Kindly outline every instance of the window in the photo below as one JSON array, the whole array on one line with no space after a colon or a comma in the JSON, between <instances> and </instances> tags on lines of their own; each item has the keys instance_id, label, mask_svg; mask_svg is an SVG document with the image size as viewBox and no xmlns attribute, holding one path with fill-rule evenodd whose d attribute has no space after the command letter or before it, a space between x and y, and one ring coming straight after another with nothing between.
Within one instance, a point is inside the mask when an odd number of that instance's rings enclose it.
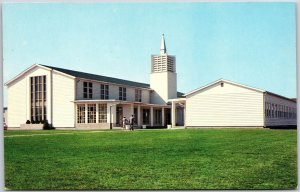
<instances>
[{"instance_id":1,"label":"window","mask_svg":"<svg viewBox=\"0 0 300 192\"><path fill-rule=\"evenodd\" d=\"M223 82L220 84L222 88L223 86L224 88L224 83Z\"/></svg>"},{"instance_id":2,"label":"window","mask_svg":"<svg viewBox=\"0 0 300 192\"><path fill-rule=\"evenodd\" d=\"M126 88L124 87L119 87L119 100L126 100Z\"/></svg>"},{"instance_id":3,"label":"window","mask_svg":"<svg viewBox=\"0 0 300 192\"><path fill-rule=\"evenodd\" d=\"M265 102L265 117L269 117L270 115L270 111L269 108L270 110L269 103L268 102Z\"/></svg>"},{"instance_id":4,"label":"window","mask_svg":"<svg viewBox=\"0 0 300 192\"><path fill-rule=\"evenodd\" d=\"M107 104L99 104L98 108L99 112L99 123L106 123L107 121Z\"/></svg>"},{"instance_id":5,"label":"window","mask_svg":"<svg viewBox=\"0 0 300 192\"><path fill-rule=\"evenodd\" d=\"M105 100L109 99L109 85L107 85L101 84L101 99Z\"/></svg>"},{"instance_id":6,"label":"window","mask_svg":"<svg viewBox=\"0 0 300 192\"><path fill-rule=\"evenodd\" d=\"M274 104L272 104L271 109L271 116L273 119L275 115L274 114Z\"/></svg>"},{"instance_id":7,"label":"window","mask_svg":"<svg viewBox=\"0 0 300 192\"><path fill-rule=\"evenodd\" d=\"M286 105L285 110L285 118L288 118L288 107Z\"/></svg>"},{"instance_id":8,"label":"window","mask_svg":"<svg viewBox=\"0 0 300 192\"><path fill-rule=\"evenodd\" d=\"M46 106L47 102L46 97L46 76L36 76L30 78L30 85L31 99L30 97L31 103L31 121L35 121L39 122L43 120L47 120L47 113Z\"/></svg>"},{"instance_id":9,"label":"window","mask_svg":"<svg viewBox=\"0 0 300 192\"><path fill-rule=\"evenodd\" d=\"M265 102L265 117L268 117L269 115L269 111L268 104L269 103Z\"/></svg>"},{"instance_id":10,"label":"window","mask_svg":"<svg viewBox=\"0 0 300 192\"><path fill-rule=\"evenodd\" d=\"M88 109L88 123L96 123L96 104L88 104L87 111Z\"/></svg>"},{"instance_id":11,"label":"window","mask_svg":"<svg viewBox=\"0 0 300 192\"><path fill-rule=\"evenodd\" d=\"M292 114L291 115L292 117L290 118L294 119L294 108L290 108L292 109Z\"/></svg>"},{"instance_id":12,"label":"window","mask_svg":"<svg viewBox=\"0 0 300 192\"><path fill-rule=\"evenodd\" d=\"M135 101L140 102L142 101L142 90L138 89L135 89Z\"/></svg>"},{"instance_id":13,"label":"window","mask_svg":"<svg viewBox=\"0 0 300 192\"><path fill-rule=\"evenodd\" d=\"M83 104L78 104L77 107L77 123L85 123L85 105Z\"/></svg>"},{"instance_id":14,"label":"window","mask_svg":"<svg viewBox=\"0 0 300 192\"><path fill-rule=\"evenodd\" d=\"M278 114L279 118L281 118L281 111L282 107L283 106L279 105L279 116Z\"/></svg>"},{"instance_id":15,"label":"window","mask_svg":"<svg viewBox=\"0 0 300 192\"><path fill-rule=\"evenodd\" d=\"M93 90L93 84L90 82L83 82L83 98L90 98L90 99L92 98Z\"/></svg>"}]
</instances>

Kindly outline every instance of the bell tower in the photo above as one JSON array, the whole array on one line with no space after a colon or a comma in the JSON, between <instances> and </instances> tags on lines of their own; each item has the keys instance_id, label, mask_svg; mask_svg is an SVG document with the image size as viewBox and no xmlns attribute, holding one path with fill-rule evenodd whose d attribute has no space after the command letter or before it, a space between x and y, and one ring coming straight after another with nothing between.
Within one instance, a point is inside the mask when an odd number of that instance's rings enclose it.
<instances>
[{"instance_id":1,"label":"bell tower","mask_svg":"<svg viewBox=\"0 0 300 192\"><path fill-rule=\"evenodd\" d=\"M151 63L150 84L150 88L154 90L154 91L151 96L151 103L156 104L166 104L168 101L168 99L172 99L177 98L177 85L176 62L176 57L167 54L167 50L165 42L164 34L162 34L162 37L160 51L160 55L152 55L151 58Z\"/></svg>"}]
</instances>

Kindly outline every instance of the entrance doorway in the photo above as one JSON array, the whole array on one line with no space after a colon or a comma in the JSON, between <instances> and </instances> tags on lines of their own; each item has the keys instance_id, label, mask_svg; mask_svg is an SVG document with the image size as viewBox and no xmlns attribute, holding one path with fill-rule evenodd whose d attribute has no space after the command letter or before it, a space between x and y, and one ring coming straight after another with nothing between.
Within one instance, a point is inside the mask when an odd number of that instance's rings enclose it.
<instances>
[{"instance_id":1,"label":"entrance doorway","mask_svg":"<svg viewBox=\"0 0 300 192\"><path fill-rule=\"evenodd\" d=\"M150 109L143 109L143 119L142 123L145 125L149 125L150 123Z\"/></svg>"},{"instance_id":2,"label":"entrance doorway","mask_svg":"<svg viewBox=\"0 0 300 192\"><path fill-rule=\"evenodd\" d=\"M117 106L116 111L116 125L118 126L122 126L123 112L123 107L121 106Z\"/></svg>"},{"instance_id":3,"label":"entrance doorway","mask_svg":"<svg viewBox=\"0 0 300 192\"><path fill-rule=\"evenodd\" d=\"M167 108L165 108L165 125L164 126L172 124L171 123L171 109Z\"/></svg>"}]
</instances>

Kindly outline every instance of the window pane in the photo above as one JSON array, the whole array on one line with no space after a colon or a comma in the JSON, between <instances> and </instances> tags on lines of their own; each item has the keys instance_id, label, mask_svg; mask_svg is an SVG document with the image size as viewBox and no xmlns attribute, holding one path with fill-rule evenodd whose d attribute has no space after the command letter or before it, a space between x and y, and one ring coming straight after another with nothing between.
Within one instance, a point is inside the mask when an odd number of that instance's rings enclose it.
<instances>
[{"instance_id":1,"label":"window pane","mask_svg":"<svg viewBox=\"0 0 300 192\"><path fill-rule=\"evenodd\" d=\"M88 104L88 123L96 123L96 104Z\"/></svg>"},{"instance_id":2,"label":"window pane","mask_svg":"<svg viewBox=\"0 0 300 192\"><path fill-rule=\"evenodd\" d=\"M107 104L99 104L99 118L98 116L99 120L99 123L106 123L107 121Z\"/></svg>"},{"instance_id":3,"label":"window pane","mask_svg":"<svg viewBox=\"0 0 300 192\"><path fill-rule=\"evenodd\" d=\"M81 105L77 105L77 123L85 123L85 105L83 104L79 104Z\"/></svg>"}]
</instances>

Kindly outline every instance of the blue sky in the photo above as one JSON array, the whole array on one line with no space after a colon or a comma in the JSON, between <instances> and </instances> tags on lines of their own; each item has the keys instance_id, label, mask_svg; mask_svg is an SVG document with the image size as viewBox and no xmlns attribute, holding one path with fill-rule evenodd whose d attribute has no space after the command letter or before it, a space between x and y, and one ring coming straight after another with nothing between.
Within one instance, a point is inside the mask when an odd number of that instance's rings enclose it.
<instances>
[{"instance_id":1,"label":"blue sky","mask_svg":"<svg viewBox=\"0 0 300 192\"><path fill-rule=\"evenodd\" d=\"M176 56L178 91L187 92L205 85L218 79L222 78L273 92L288 97L296 97L296 36L295 3L255 3L250 3L99 3L82 4L78 3L70 4L63 3L7 4L3 5L4 63L4 83L33 64L38 63L136 81L140 82L149 83L150 61L151 54L159 54L161 34L165 34L168 54ZM6 106L6 91L4 91L4 105Z\"/></svg>"}]
</instances>

